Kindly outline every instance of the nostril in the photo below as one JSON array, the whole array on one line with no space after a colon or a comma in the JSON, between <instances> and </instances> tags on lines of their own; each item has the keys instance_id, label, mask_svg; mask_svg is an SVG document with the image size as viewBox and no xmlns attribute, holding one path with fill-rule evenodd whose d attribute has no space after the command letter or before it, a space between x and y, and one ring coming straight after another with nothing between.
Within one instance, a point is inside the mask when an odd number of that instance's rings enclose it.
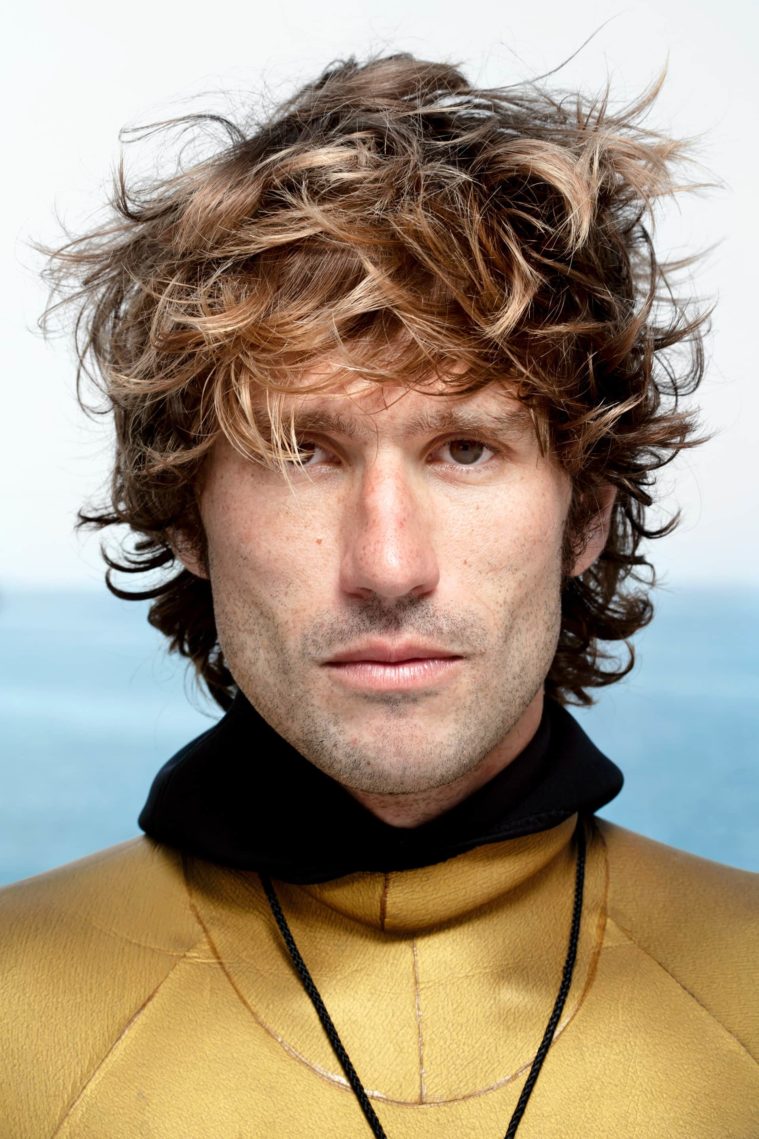
<instances>
[{"instance_id":1,"label":"nostril","mask_svg":"<svg viewBox=\"0 0 759 1139\"><path fill-rule=\"evenodd\" d=\"M346 553L341 570L341 585L344 592L361 597L375 596L393 600L407 596L424 596L433 591L439 582L439 571L436 558L431 551L401 558L388 556L387 550L381 555L362 554L354 549Z\"/></svg>"}]
</instances>

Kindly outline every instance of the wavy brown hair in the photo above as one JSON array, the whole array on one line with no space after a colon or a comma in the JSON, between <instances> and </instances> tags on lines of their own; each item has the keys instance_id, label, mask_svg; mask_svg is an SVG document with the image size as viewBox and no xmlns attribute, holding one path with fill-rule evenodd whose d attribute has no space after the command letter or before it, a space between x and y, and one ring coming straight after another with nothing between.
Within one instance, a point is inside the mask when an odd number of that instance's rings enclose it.
<instances>
[{"instance_id":1,"label":"wavy brown hair","mask_svg":"<svg viewBox=\"0 0 759 1139\"><path fill-rule=\"evenodd\" d=\"M262 122L241 126L218 116L191 115L149 129L218 134L212 156L178 165L164 178L132 185L120 167L107 223L52 254L50 272L58 294L49 312L73 305L80 372L97 383L116 422L116 448L110 503L79 517L98 528L127 524L133 541L107 557L109 588L120 597L152 598L149 619L194 666L216 700L227 707L236 688L218 645L209 583L182 569L169 535L205 550L195 494L204 460L220 434L255 461L280 462L294 447L281 402L315 363L329 361L371 380L421 386L443 375L449 392L472 392L492 383L509 389L529 407L541 441L571 476L573 491L566 541L567 565L597 511L599 490L610 483L617 491L608 541L598 561L580 577L565 576L561 635L546 690L561 701L590 703L589 689L618 680L633 664L629 638L650 620L653 571L640 550L641 541L661 536L674 526L647 527L654 473L693 441L693 420L678 405L702 377L702 317L675 298L672 267L658 261L650 235L656 202L680 189L673 172L683 167L684 147L644 126L655 89L624 110L611 111L606 97L590 99L534 84L475 90L455 67L398 55L334 64ZM159 583L132 591L114 584L114 570L133 575L160 571ZM262 433L252 412L264 402L273 430ZM624 642L621 660L609 648Z\"/></svg>"}]
</instances>

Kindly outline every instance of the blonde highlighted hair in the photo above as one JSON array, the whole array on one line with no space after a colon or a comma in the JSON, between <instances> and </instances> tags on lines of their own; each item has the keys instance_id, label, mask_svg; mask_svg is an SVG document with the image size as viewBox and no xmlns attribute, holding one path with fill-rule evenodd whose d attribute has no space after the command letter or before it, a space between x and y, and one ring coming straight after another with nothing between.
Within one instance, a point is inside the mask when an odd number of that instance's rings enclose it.
<instances>
[{"instance_id":1,"label":"blonde highlighted hair","mask_svg":"<svg viewBox=\"0 0 759 1139\"><path fill-rule=\"evenodd\" d=\"M60 305L74 307L80 371L97 382L115 419L117 444L110 504L80 517L98 528L126 523L135 540L117 555L106 553L109 587L120 596L153 598L149 619L194 666L220 705L227 706L235 690L216 637L210 585L177 565L169 536L179 531L202 553L205 545L194 493L204 460L220 433L251 458L275 463L293 449L286 425L277 414L281 396L323 360L374 381L423 385L437 375L457 394L507 384L530 410L542 441L572 478L573 498L567 532L567 563L597 510L599 490L610 483L617 491L609 538L599 560L579 578L565 577L561 637L546 691L563 701L590 702L589 690L621 678L633 664L629 638L650 619L652 572L639 546L673 527L647 528L654 472L693 441L693 420L678 403L702 378L702 314L692 314L673 295L672 268L657 260L650 233L655 202L677 191L683 147L643 126L655 90L622 111L612 112L606 100L557 93L535 83L478 91L452 66L397 56L334 64L261 123L246 129L218 116L189 116L162 127L222 131L218 151L209 159L174 169L166 178L131 188L122 168L117 176L110 221L52 254L50 271ZM163 579L147 588L128 590L113 581L114 570L134 575L159 570ZM252 411L262 404L271 408L272 432L261 432ZM622 660L608 646L625 643Z\"/></svg>"}]
</instances>

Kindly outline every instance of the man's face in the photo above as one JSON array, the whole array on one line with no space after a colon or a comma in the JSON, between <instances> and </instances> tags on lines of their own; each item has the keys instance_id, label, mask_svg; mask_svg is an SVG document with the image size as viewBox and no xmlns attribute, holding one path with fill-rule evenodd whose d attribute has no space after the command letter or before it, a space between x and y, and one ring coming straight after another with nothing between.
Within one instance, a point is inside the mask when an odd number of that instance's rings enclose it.
<instances>
[{"instance_id":1,"label":"man's face","mask_svg":"<svg viewBox=\"0 0 759 1139\"><path fill-rule=\"evenodd\" d=\"M446 786L495 759L527 715L540 707L543 682L553 658L559 633L563 538L570 497L569 479L550 457L541 454L528 413L512 398L493 388L463 398L366 384L354 388L292 397L296 430L304 458L303 470L294 463L287 474L243 458L224 441L212 453L200 498L218 634L226 662L239 687L274 729L324 772L358 792L411 793Z\"/></svg>"}]
</instances>

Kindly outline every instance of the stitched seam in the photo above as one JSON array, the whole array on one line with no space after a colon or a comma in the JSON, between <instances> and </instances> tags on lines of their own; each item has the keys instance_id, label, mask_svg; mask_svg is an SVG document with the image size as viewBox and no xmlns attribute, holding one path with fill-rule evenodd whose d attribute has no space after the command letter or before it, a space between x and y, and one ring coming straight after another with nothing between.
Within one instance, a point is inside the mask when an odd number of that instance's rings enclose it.
<instances>
[{"instance_id":1,"label":"stitched seam","mask_svg":"<svg viewBox=\"0 0 759 1139\"><path fill-rule=\"evenodd\" d=\"M424 1103L427 1097L426 1082L426 1076L424 1056L423 1021L422 1016L417 939L413 939L412 944L413 972L415 995L415 1012L417 1031L419 1074L419 1103Z\"/></svg>"},{"instance_id":2,"label":"stitched seam","mask_svg":"<svg viewBox=\"0 0 759 1139\"><path fill-rule=\"evenodd\" d=\"M162 987L172 975L186 955L174 962L171 968L154 988L128 1021L91 1073L76 1096L63 1115L52 1134L51 1139L59 1135L65 1123L69 1120L98 1075L102 1070L118 1046L132 1030L148 1007L153 1001Z\"/></svg>"},{"instance_id":3,"label":"stitched seam","mask_svg":"<svg viewBox=\"0 0 759 1139\"><path fill-rule=\"evenodd\" d=\"M317 893L313 893L309 887L323 885L319 882L313 883L285 882L288 887L301 892L313 903L326 909L347 921L360 925L385 930L386 915L390 878L390 872L367 871L343 877L344 882L382 873L383 885L380 896L378 917L376 923L372 917L364 917L348 912L335 902ZM249 878L253 875L258 879L258 872L244 872L228 867L224 868L239 881L247 893L257 897L256 888Z\"/></svg>"},{"instance_id":4,"label":"stitched seam","mask_svg":"<svg viewBox=\"0 0 759 1139\"><path fill-rule=\"evenodd\" d=\"M390 874L385 872L382 892L380 900L379 917L379 923L380 929L384 932L386 927L388 898L390 882Z\"/></svg>"},{"instance_id":5,"label":"stitched seam","mask_svg":"<svg viewBox=\"0 0 759 1139\"><path fill-rule=\"evenodd\" d=\"M194 914L205 934L206 940L216 964L235 996L257 1025L265 1032L290 1056L330 1084L340 1087L351 1095L353 1094L345 1076L330 1072L306 1057L292 1045L271 1025L259 1015L236 982L212 935L211 931L191 897L190 904ZM372 1098L383 1098L381 1093L366 1088L367 1094Z\"/></svg>"},{"instance_id":6,"label":"stitched seam","mask_svg":"<svg viewBox=\"0 0 759 1139\"><path fill-rule=\"evenodd\" d=\"M241 1005L246 1009L254 1022L290 1056L319 1078L351 1095L353 1094L345 1077L327 1070L307 1057L286 1040L277 1030L260 1016L239 987L214 941L211 931L193 899L189 881L185 878L191 908L205 934L210 948L221 971ZM519 1079L532 1066L532 1056L516 1069L486 1086L444 1098L426 1098L424 1102L400 1099L374 1088L365 1088L370 1099L404 1108L408 1107L432 1109L482 1098ZM585 982L572 1009L564 1013L554 1036L554 1045L579 1013L592 986L601 950L607 912L606 901L609 884L609 874L605 840L598 830L593 820L589 820L590 829L600 838L604 856L604 878L603 897L598 918ZM251 894L256 894L252 883L241 876Z\"/></svg>"},{"instance_id":7,"label":"stitched seam","mask_svg":"<svg viewBox=\"0 0 759 1139\"><path fill-rule=\"evenodd\" d=\"M90 920L89 925L100 933L126 944L157 953L169 958L181 959L188 956L195 949L202 939L198 940L187 948L181 951L169 949L163 946L132 938L125 934L102 925L96 921ZM193 957L193 960L202 963L215 963L215 959L211 957Z\"/></svg>"},{"instance_id":8,"label":"stitched seam","mask_svg":"<svg viewBox=\"0 0 759 1139\"><path fill-rule=\"evenodd\" d=\"M214 940L210 930L191 896L190 904L194 914L204 932L210 949L222 974L240 1003L247 1011L254 1022L265 1032L290 1056L318 1077L352 1095L352 1091L345 1077L327 1070L307 1057L286 1040L276 1029L263 1019L248 1000L236 982ZM531 1058L513 1072L499 1079L493 1084L464 1094L443 1099L428 1099L423 1105L416 1100L402 1100L376 1089L365 1087L369 1098L403 1107L427 1107L442 1106L481 1097L519 1078L532 1064ZM574 1010L565 1023L558 1025L555 1040L574 1016Z\"/></svg>"},{"instance_id":9,"label":"stitched seam","mask_svg":"<svg viewBox=\"0 0 759 1139\"><path fill-rule=\"evenodd\" d=\"M352 1096L353 1092L344 1076L326 1069L306 1056L296 1048L271 1025L261 1017L238 986L208 931L207 935L210 948L215 955L219 968L242 1007L246 1009L253 1021L291 1057L322 1080L341 1089ZM423 1107L428 1108L466 1102L483 1097L517 1080L531 1067L533 1060L532 1056L516 1069L488 1085L456 1095L433 1099L427 1098L422 1104L417 1100L403 1100L375 1088L365 1087L369 1099L404 1107ZM557 1027L554 1039L555 1044L579 1012L589 988L589 984L584 987L576 1006Z\"/></svg>"},{"instance_id":10,"label":"stitched seam","mask_svg":"<svg viewBox=\"0 0 759 1139\"><path fill-rule=\"evenodd\" d=\"M574 1010L568 1015L565 1026L569 1024L574 1017L579 1012L595 981L604 941L608 915L610 876L607 844L593 818L588 818L586 830L589 849L594 838L599 839L603 869L603 885L592 945L590 951L587 975Z\"/></svg>"},{"instance_id":11,"label":"stitched seam","mask_svg":"<svg viewBox=\"0 0 759 1139\"><path fill-rule=\"evenodd\" d=\"M160 990L178 967L203 940L202 936L179 955L171 951L161 950L166 956L177 957L171 967L125 1024L122 1030L102 1057L62 1116L50 1138L55 1139L68 1119L76 1109L83 1097L118 1045L128 1034L157 995ZM187 889L186 875L182 874L188 901L192 902ZM134 943L143 948L153 949L155 947ZM128 941L128 939L114 933L121 940ZM191 904L190 907L197 921L197 916ZM90 923L96 928L101 929L96 923ZM201 931L203 925L199 923Z\"/></svg>"},{"instance_id":12,"label":"stitched seam","mask_svg":"<svg viewBox=\"0 0 759 1139\"><path fill-rule=\"evenodd\" d=\"M671 980L729 1036L742 1049L755 1065L759 1066L759 1062L742 1040L726 1025L699 999L697 995L675 976L668 967L636 939L632 932L611 916L611 919L623 935L627 937L631 944L669 976ZM607 951L614 948L614 946L606 946Z\"/></svg>"}]
</instances>

